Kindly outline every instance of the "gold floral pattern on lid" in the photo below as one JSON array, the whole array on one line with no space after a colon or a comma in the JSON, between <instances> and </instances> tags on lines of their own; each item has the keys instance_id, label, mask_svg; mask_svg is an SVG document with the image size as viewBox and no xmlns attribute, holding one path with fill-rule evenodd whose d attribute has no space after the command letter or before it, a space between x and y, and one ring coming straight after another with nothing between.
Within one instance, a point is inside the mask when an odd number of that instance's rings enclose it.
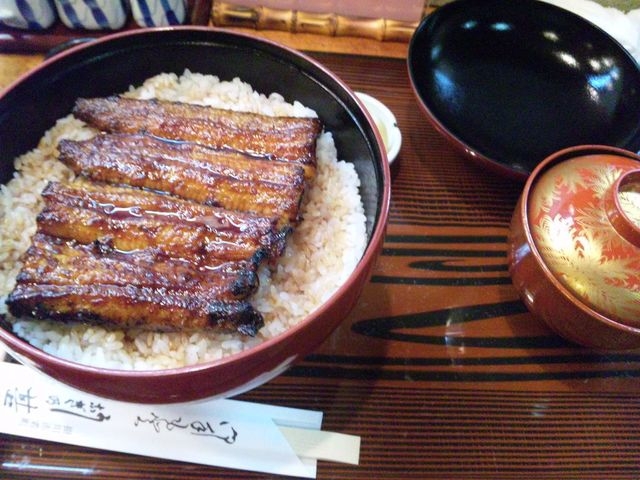
<instances>
[{"instance_id":1,"label":"gold floral pattern on lid","mask_svg":"<svg viewBox=\"0 0 640 480\"><path fill-rule=\"evenodd\" d=\"M528 216L534 243L549 270L576 298L602 315L632 326L640 326L640 162L626 157L610 154L594 154L572 158L554 165L542 175L531 190L528 206Z\"/></svg>"}]
</instances>

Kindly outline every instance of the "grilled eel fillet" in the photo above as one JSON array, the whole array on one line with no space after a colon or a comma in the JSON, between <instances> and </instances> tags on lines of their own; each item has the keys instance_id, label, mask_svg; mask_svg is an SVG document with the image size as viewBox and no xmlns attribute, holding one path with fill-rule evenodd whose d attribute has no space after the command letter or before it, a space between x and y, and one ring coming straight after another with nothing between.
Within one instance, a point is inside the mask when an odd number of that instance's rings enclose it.
<instances>
[{"instance_id":1,"label":"grilled eel fillet","mask_svg":"<svg viewBox=\"0 0 640 480\"><path fill-rule=\"evenodd\" d=\"M65 321L77 321L115 325L126 328L139 327L161 331L186 330L197 330L215 327L227 331L236 331L253 336L263 324L262 318L244 298L245 292L254 288L253 280L233 263L226 262L228 267L218 266L229 271L221 275L207 275L207 271L199 271L179 259L153 258L154 254L149 252L124 253L112 250L106 251L98 245L85 245L38 233L23 259L24 266L17 279L17 284L8 300L10 310L14 316L30 315L34 317Z\"/></svg>"},{"instance_id":2,"label":"grilled eel fillet","mask_svg":"<svg viewBox=\"0 0 640 480\"><path fill-rule=\"evenodd\" d=\"M267 155L273 159L299 163L305 168L307 180L315 177L316 159L315 154L316 140L322 128L321 122L316 118L275 117L245 112L237 112L198 105L157 100L141 100L116 96L102 98L78 99L73 110L74 116L103 131L114 133L146 133L167 139L191 141L218 149L228 148L252 154Z\"/></svg>"},{"instance_id":3,"label":"grilled eel fillet","mask_svg":"<svg viewBox=\"0 0 640 480\"><path fill-rule=\"evenodd\" d=\"M129 185L167 192L180 197L201 203L233 210L241 210L271 217L278 216L282 225L298 223L300 205L306 185L303 168L297 164L270 161L262 157L253 157L236 151L216 150L191 142L168 141L148 135L130 134L101 134L84 141L61 140L58 145L59 159L77 174L98 181Z\"/></svg>"},{"instance_id":4,"label":"grilled eel fillet","mask_svg":"<svg viewBox=\"0 0 640 480\"><path fill-rule=\"evenodd\" d=\"M152 192L79 181L69 185L53 182L42 192L46 207L37 216L38 230L49 235L78 241L82 243L100 242L118 250L127 251L154 248L169 256L184 258L196 255L206 262L208 259L245 260L257 263L281 248L282 234L275 229L275 220L244 213L200 205Z\"/></svg>"},{"instance_id":5,"label":"grilled eel fillet","mask_svg":"<svg viewBox=\"0 0 640 480\"><path fill-rule=\"evenodd\" d=\"M257 265L263 257L279 253L283 247L282 233L275 228L276 220L202 205L161 194L127 187L118 187L78 180L70 184L50 183L42 193L45 205L37 219L37 232L30 247L21 259L24 266L17 278L17 284L7 301L10 311L17 316L27 315L62 320L76 320L166 331L216 328L255 335L263 323L262 317L245 298L257 288Z\"/></svg>"}]
</instances>

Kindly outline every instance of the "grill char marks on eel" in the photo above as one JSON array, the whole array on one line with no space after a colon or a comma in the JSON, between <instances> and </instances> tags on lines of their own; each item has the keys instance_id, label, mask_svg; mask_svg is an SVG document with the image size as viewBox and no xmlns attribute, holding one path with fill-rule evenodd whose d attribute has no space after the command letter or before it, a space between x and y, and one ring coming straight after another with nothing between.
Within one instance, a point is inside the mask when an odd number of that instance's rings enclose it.
<instances>
[{"instance_id":1,"label":"grill char marks on eel","mask_svg":"<svg viewBox=\"0 0 640 480\"><path fill-rule=\"evenodd\" d=\"M73 321L88 321L125 327L140 327L163 331L209 329L214 328L254 335L263 323L262 317L245 298L257 288L256 270L260 261L272 251L279 235L270 219L197 204L161 194L125 187L117 187L80 180L68 185L52 182L43 192L45 206L39 215L37 233L22 260L24 266L17 279L17 285L7 302L12 314Z\"/></svg>"},{"instance_id":2,"label":"grill char marks on eel","mask_svg":"<svg viewBox=\"0 0 640 480\"><path fill-rule=\"evenodd\" d=\"M270 217L279 217L281 225L298 224L300 205L306 185L303 168L299 164L275 161L228 150L216 150L190 142L169 141L148 135L128 134L103 134L84 141L62 140L58 145L59 159L76 173L96 181L123 184L167 192L180 197L208 205L218 206L226 209L246 211Z\"/></svg>"},{"instance_id":3,"label":"grill char marks on eel","mask_svg":"<svg viewBox=\"0 0 640 480\"><path fill-rule=\"evenodd\" d=\"M77 321L157 331L178 331L215 330L255 336L265 321L248 300L258 286L257 268L265 260L272 265L285 249L286 237L299 222L302 197L316 175L316 141L323 127L318 119L268 116L165 101L112 97L76 100L74 115L102 132L85 141L60 140L57 157L79 176L72 183L51 182L42 193L44 205L37 218L37 231L21 260L24 265L6 302L12 315L67 321Z\"/></svg>"},{"instance_id":4,"label":"grill char marks on eel","mask_svg":"<svg viewBox=\"0 0 640 480\"><path fill-rule=\"evenodd\" d=\"M315 176L316 162L316 140L322 128L321 122L316 118L276 117L244 112L237 112L198 105L157 100L142 100L116 96L102 98L78 99L73 110L75 116L100 130L112 133L146 133L168 139L190 141L218 149L228 148L252 154L267 155L272 159L298 163L305 167L306 177L309 181Z\"/></svg>"}]
</instances>

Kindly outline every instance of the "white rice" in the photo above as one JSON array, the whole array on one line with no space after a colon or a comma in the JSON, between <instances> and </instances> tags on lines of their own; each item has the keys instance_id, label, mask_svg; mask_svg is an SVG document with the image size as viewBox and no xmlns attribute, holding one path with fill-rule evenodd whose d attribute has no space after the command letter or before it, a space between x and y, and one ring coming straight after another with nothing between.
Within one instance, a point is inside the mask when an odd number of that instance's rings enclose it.
<instances>
[{"instance_id":1,"label":"white rice","mask_svg":"<svg viewBox=\"0 0 640 480\"><path fill-rule=\"evenodd\" d=\"M345 281L363 254L366 244L365 217L359 191L359 179L352 164L338 160L332 136L324 131L317 143L318 176L306 196L302 209L303 220L290 237L284 254L272 271L265 268L260 271L260 287L250 300L265 318L265 325L256 337L250 338L238 334L194 333L157 333L115 330L102 327L25 319L11 319L15 333L46 352L85 364L116 369L149 370L178 367L217 359L252 347L287 330L324 302ZM36 228L35 217L42 207L40 193L48 181L73 179L73 173L56 159L56 145L61 138L85 139L94 135L96 131L69 115L58 121L42 138L37 148L16 159L14 178L0 189L0 312L6 313L5 299L15 285L15 278L21 266L18 258L28 247ZM181 76L170 73L161 74L126 92L127 96L139 98L158 98L273 115L316 116L314 111L297 102L287 103L281 95L273 93L268 96L255 92L250 85L238 79L223 82L214 76L185 71Z\"/></svg>"}]
</instances>

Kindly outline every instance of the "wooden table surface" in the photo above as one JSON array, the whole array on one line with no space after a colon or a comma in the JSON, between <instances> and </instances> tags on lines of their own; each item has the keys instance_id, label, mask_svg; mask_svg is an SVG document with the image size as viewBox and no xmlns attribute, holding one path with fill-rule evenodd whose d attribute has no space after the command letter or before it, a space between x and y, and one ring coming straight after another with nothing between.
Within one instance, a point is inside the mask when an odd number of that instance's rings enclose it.
<instances>
[{"instance_id":1,"label":"wooden table surface","mask_svg":"<svg viewBox=\"0 0 640 480\"><path fill-rule=\"evenodd\" d=\"M424 119L410 89L405 63L406 45L351 39L261 33L265 36L307 51L344 79L353 89L369 93L387 104L396 115L403 135L403 146L394 166L389 226L383 252L356 308L319 350L271 382L237 398L244 400L324 411L323 429L361 436L361 456L359 466L319 462L318 479L550 479L639 479L640 475L640 358L639 352L597 353L566 343L526 311L510 281L506 259L508 226L521 186L487 173L456 154ZM85 478L171 479L198 478L263 479L275 476L174 462L0 435L0 478L58 479ZM41 55L0 54L0 86L4 86L43 60Z\"/></svg>"}]
</instances>

